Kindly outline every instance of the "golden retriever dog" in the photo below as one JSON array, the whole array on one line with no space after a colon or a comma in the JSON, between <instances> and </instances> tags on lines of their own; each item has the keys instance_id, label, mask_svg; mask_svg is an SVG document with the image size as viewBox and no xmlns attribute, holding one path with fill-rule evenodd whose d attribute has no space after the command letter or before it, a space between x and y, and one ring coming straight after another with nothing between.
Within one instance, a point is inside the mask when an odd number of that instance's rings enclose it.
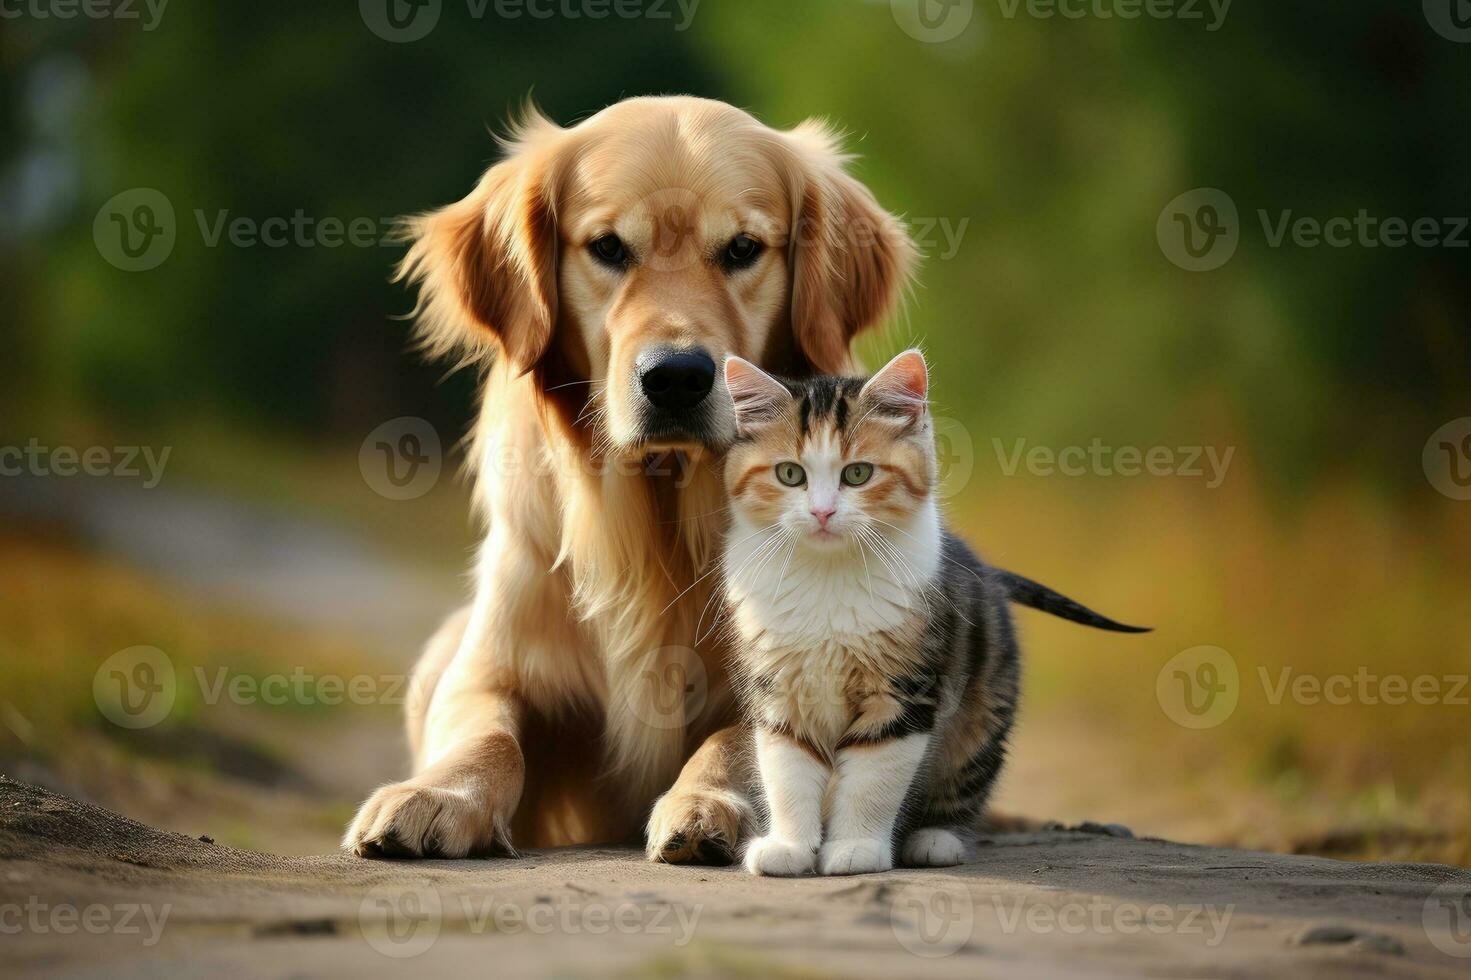
<instances>
[{"instance_id":1,"label":"golden retriever dog","mask_svg":"<svg viewBox=\"0 0 1471 980\"><path fill-rule=\"evenodd\" d=\"M630 98L566 129L529 110L504 143L504 155L463 200L408 221L409 248L398 275L419 287L418 326L429 350L476 364L484 390L468 460L486 533L476 561L474 599L441 627L416 666L406 720L415 760L411 778L381 787L360 807L343 846L364 857L457 857L510 851L510 847L645 840L652 860L730 862L751 822L745 746L712 620L718 604L712 564L725 523L718 456L735 432L718 365L732 353L784 374L854 371L850 342L889 313L906 285L914 252L903 226L851 175L833 131L815 120L781 132L724 103L688 97Z\"/></svg>"}]
</instances>

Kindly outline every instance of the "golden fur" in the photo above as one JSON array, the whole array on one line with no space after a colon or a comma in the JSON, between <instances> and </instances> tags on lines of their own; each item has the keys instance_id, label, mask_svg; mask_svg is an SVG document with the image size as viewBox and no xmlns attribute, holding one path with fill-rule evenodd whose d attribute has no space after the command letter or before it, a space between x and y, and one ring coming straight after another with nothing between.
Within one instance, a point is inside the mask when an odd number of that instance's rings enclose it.
<instances>
[{"instance_id":1,"label":"golden fur","mask_svg":"<svg viewBox=\"0 0 1471 980\"><path fill-rule=\"evenodd\" d=\"M636 839L653 798L667 788L648 831L652 854L673 860L698 858L702 832L733 844L746 808L736 759L743 750L720 649L696 643L696 626L715 586L710 570L723 528L719 443L650 442L638 430L634 360L653 343L698 344L718 360L733 353L790 374L853 370L849 342L891 310L910 273L911 245L902 227L850 176L832 130L814 121L782 133L729 106L691 97L628 99L566 129L529 110L503 145L505 153L463 200L406 222L409 249L399 276L419 286L418 326L428 351L477 365L485 382L468 458L486 536L478 557L474 600L441 628L419 663L407 721L416 764L409 780L380 788L362 807L343 843L360 855L457 856L510 846ZM710 250L740 231L767 245L754 266L735 276L709 260ZM616 232L642 259L625 271L611 270L592 259L589 242ZM661 678L700 678L705 695L686 718L682 699L671 708Z\"/></svg>"}]
</instances>

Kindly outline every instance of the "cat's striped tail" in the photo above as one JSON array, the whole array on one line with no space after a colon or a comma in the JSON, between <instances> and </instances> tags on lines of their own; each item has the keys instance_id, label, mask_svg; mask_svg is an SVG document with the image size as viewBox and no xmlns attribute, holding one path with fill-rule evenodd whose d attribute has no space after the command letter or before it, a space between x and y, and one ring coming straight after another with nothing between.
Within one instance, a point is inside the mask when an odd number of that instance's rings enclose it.
<instances>
[{"instance_id":1,"label":"cat's striped tail","mask_svg":"<svg viewBox=\"0 0 1471 980\"><path fill-rule=\"evenodd\" d=\"M1012 601L1067 620L1103 630L1127 633L1139 633L1150 632L1152 628L1127 625L1110 619L1047 587L1018 574L1000 569L994 569L995 573L1005 586Z\"/></svg>"}]
</instances>

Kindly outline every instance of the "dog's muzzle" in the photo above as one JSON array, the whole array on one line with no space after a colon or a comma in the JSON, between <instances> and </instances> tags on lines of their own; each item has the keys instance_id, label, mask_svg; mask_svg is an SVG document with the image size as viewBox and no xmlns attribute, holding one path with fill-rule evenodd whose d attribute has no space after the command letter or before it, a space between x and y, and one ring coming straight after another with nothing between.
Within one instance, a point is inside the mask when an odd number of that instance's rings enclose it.
<instances>
[{"instance_id":1,"label":"dog's muzzle","mask_svg":"<svg viewBox=\"0 0 1471 980\"><path fill-rule=\"evenodd\" d=\"M719 410L712 395L716 387L716 362L709 352L699 347L674 348L661 346L645 351L636 358L637 383L642 395L643 406L640 415L641 439L647 445L673 447L690 444L711 446L725 441L721 421L729 414Z\"/></svg>"}]
</instances>

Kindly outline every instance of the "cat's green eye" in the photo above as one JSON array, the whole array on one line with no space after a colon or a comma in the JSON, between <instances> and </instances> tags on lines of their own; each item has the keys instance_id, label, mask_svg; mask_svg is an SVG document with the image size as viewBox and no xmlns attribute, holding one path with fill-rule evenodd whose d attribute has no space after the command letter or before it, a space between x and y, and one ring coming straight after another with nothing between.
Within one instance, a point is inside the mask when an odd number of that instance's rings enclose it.
<instances>
[{"instance_id":1,"label":"cat's green eye","mask_svg":"<svg viewBox=\"0 0 1471 980\"><path fill-rule=\"evenodd\" d=\"M797 463L788 461L776 464L775 473L779 482L788 487L795 487L803 485L807 479L804 469Z\"/></svg>"},{"instance_id":2,"label":"cat's green eye","mask_svg":"<svg viewBox=\"0 0 1471 980\"><path fill-rule=\"evenodd\" d=\"M853 487L861 486L871 479L874 468L871 463L863 462L848 464L843 470L841 476L843 484Z\"/></svg>"}]
</instances>

